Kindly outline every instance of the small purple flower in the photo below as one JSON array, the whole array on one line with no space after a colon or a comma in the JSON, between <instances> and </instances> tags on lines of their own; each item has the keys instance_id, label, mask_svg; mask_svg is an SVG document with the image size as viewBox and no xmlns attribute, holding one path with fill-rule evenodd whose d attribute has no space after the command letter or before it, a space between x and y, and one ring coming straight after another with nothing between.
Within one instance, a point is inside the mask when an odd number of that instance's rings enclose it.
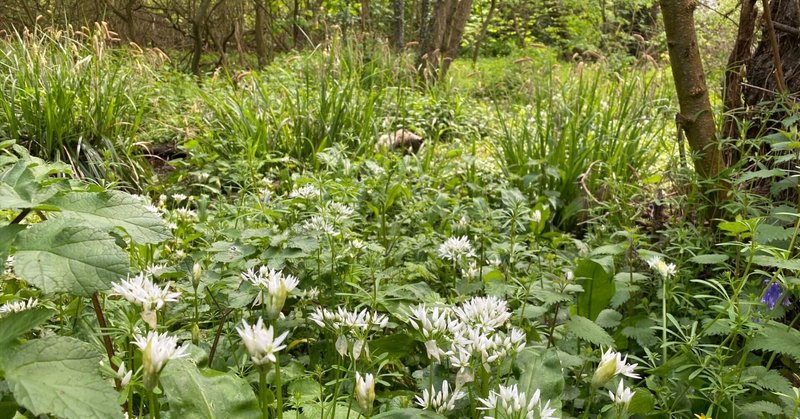
<instances>
[{"instance_id":1,"label":"small purple flower","mask_svg":"<svg viewBox=\"0 0 800 419\"><path fill-rule=\"evenodd\" d=\"M767 305L771 311L773 310L778 302L782 300L782 304L785 306L789 306L791 304L787 294L784 290L782 286L777 282L772 282L766 279L764 283L768 283L767 288L761 300L761 302Z\"/></svg>"}]
</instances>

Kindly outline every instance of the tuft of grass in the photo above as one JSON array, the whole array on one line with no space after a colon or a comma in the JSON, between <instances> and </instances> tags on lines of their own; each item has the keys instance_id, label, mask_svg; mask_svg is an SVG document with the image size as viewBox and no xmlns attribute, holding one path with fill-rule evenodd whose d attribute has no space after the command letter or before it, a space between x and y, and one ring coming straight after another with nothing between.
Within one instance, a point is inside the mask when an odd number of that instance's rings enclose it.
<instances>
[{"instance_id":1,"label":"tuft of grass","mask_svg":"<svg viewBox=\"0 0 800 419\"><path fill-rule=\"evenodd\" d=\"M578 215L585 206L587 193L602 195L601 180L612 176L622 182L635 182L647 176L647 171L654 167L658 159L661 139L664 135L667 121L660 113L669 103L669 97L659 78L646 73L633 71L623 75L613 74L602 68L585 68L576 74L569 74L562 80L552 72L545 78L529 85L528 103L508 105L507 111L496 105L497 126L492 137L495 154L507 174L515 176L526 189L548 194L559 202L556 221L563 228L573 228L578 220Z\"/></svg>"},{"instance_id":2,"label":"tuft of grass","mask_svg":"<svg viewBox=\"0 0 800 419\"><path fill-rule=\"evenodd\" d=\"M93 30L38 28L13 35L8 39L0 41L0 139L15 140L27 147L33 155L49 160L68 162L79 177L121 183L128 188L141 190L147 182L150 169L135 141L149 108L147 82L149 66L135 66L129 52L111 49L109 45L115 35L102 25L97 25Z\"/></svg>"}]
</instances>

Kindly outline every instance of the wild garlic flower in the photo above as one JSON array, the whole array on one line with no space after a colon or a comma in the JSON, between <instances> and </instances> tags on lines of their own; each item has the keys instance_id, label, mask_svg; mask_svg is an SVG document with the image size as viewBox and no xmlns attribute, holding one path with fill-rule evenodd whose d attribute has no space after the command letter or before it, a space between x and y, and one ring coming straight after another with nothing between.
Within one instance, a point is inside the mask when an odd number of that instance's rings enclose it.
<instances>
[{"instance_id":1,"label":"wild garlic flower","mask_svg":"<svg viewBox=\"0 0 800 419\"><path fill-rule=\"evenodd\" d=\"M113 283L110 295L117 295L122 297L133 304L141 306L143 311L149 312L163 308L167 302L177 302L180 292L169 292L171 282L168 282L163 288L159 288L150 278L147 274L143 272L135 276Z\"/></svg>"},{"instance_id":2,"label":"wild garlic flower","mask_svg":"<svg viewBox=\"0 0 800 419\"><path fill-rule=\"evenodd\" d=\"M439 414L443 414L448 412L454 410L456 402L465 396L464 392L460 390L454 391L450 390L447 380L443 380L440 392L436 392L434 388L430 393L428 389L423 389L422 396L415 396L416 403L422 408L432 410Z\"/></svg>"},{"instance_id":3,"label":"wild garlic flower","mask_svg":"<svg viewBox=\"0 0 800 419\"><path fill-rule=\"evenodd\" d=\"M525 333L519 329L513 329L507 334L500 331L493 331L487 332L475 327L461 327L455 331L452 340L452 350L449 354L451 363L455 367L461 369L468 367L473 359L477 360L488 373L492 370L490 364L496 361L506 359L510 354L518 353L524 349L527 341ZM468 353L470 358L465 358Z\"/></svg>"},{"instance_id":4,"label":"wild garlic flower","mask_svg":"<svg viewBox=\"0 0 800 419\"><path fill-rule=\"evenodd\" d=\"M600 387L604 385L613 377L620 374L624 376L636 379L642 378L634 372L638 364L627 364L627 355L623 358L621 353L616 352L609 348L602 356L601 360L592 378L592 385L596 387Z\"/></svg>"},{"instance_id":5,"label":"wild garlic flower","mask_svg":"<svg viewBox=\"0 0 800 419\"><path fill-rule=\"evenodd\" d=\"M280 315L289 292L295 289L299 282L297 278L291 275L285 275L281 271L272 269L266 266L262 266L257 269L252 268L241 274L242 279L247 281L260 289L254 301L253 306L264 304L269 319L277 319Z\"/></svg>"},{"instance_id":6,"label":"wild garlic flower","mask_svg":"<svg viewBox=\"0 0 800 419\"><path fill-rule=\"evenodd\" d=\"M385 327L388 323L388 316L375 312L371 312L366 309L359 311L350 311L340 306L334 311L317 307L314 312L309 315L309 320L315 323L319 326L329 328L334 331L338 331L342 329L346 329L354 331L359 335L368 331L373 327L381 329Z\"/></svg>"},{"instance_id":7,"label":"wild garlic flower","mask_svg":"<svg viewBox=\"0 0 800 419\"><path fill-rule=\"evenodd\" d=\"M186 208L178 208L174 210L176 215L177 215L178 219L188 221L198 220L198 216L196 211Z\"/></svg>"},{"instance_id":8,"label":"wild garlic flower","mask_svg":"<svg viewBox=\"0 0 800 419\"><path fill-rule=\"evenodd\" d=\"M167 333L159 334L151 330L146 337L138 334L134 336L134 344L142 351L142 359L144 374L144 385L147 391L151 391L157 386L159 375L168 361L186 356L187 346L178 347L177 337L167 335Z\"/></svg>"},{"instance_id":9,"label":"wild garlic flower","mask_svg":"<svg viewBox=\"0 0 800 419\"><path fill-rule=\"evenodd\" d=\"M176 193L171 195L171 198L176 201L179 202L183 201L187 199L187 196L184 194L180 193Z\"/></svg>"},{"instance_id":10,"label":"wild garlic flower","mask_svg":"<svg viewBox=\"0 0 800 419\"><path fill-rule=\"evenodd\" d=\"M662 278L667 279L672 276L676 274L676 265L672 263L668 263L664 262L662 258L658 256L654 256L646 260L646 262L650 268L657 272Z\"/></svg>"},{"instance_id":11,"label":"wild garlic flower","mask_svg":"<svg viewBox=\"0 0 800 419\"><path fill-rule=\"evenodd\" d=\"M499 392L491 391L489 395L486 399L478 399L483 406L477 409L484 410L487 414L483 419L548 419L555 418L554 414L556 410L549 407L550 399L542 405L540 389L537 389L529 400L525 393L519 391L516 384L509 386L499 385Z\"/></svg>"},{"instance_id":12,"label":"wild garlic flower","mask_svg":"<svg viewBox=\"0 0 800 419\"><path fill-rule=\"evenodd\" d=\"M458 320L451 318L452 311L448 308L443 308L435 307L431 310L427 309L424 303L412 308L409 317L409 324L420 333L424 341L428 357L439 361L442 355L447 354L439 346L439 341L454 329L458 327Z\"/></svg>"},{"instance_id":13,"label":"wild garlic flower","mask_svg":"<svg viewBox=\"0 0 800 419\"><path fill-rule=\"evenodd\" d=\"M131 380L133 371L125 369L125 363L121 362L115 374L116 378L121 381L120 382L121 387L126 387Z\"/></svg>"},{"instance_id":14,"label":"wild garlic flower","mask_svg":"<svg viewBox=\"0 0 800 419\"><path fill-rule=\"evenodd\" d=\"M630 390L630 388L625 387L623 380L620 380L617 389L616 393L609 391L609 396L613 402L622 408L627 409L630 403L635 392Z\"/></svg>"},{"instance_id":15,"label":"wild garlic flower","mask_svg":"<svg viewBox=\"0 0 800 419\"><path fill-rule=\"evenodd\" d=\"M460 261L464 259L477 256L476 255L467 236L462 236L457 238L453 237L449 238L438 247L438 254L440 258L454 262Z\"/></svg>"},{"instance_id":16,"label":"wild garlic flower","mask_svg":"<svg viewBox=\"0 0 800 419\"><path fill-rule=\"evenodd\" d=\"M289 333L287 331L277 337L274 337L274 331L272 326L265 328L263 323L263 319L260 317L255 325L248 324L246 320L242 319L242 326L236 329L249 353L252 361L256 365L263 365L277 362L276 353L287 346L282 344Z\"/></svg>"},{"instance_id":17,"label":"wild garlic flower","mask_svg":"<svg viewBox=\"0 0 800 419\"><path fill-rule=\"evenodd\" d=\"M321 196L321 191L316 187L312 185L306 185L295 189L289 194L289 198L309 199L313 199L317 198Z\"/></svg>"},{"instance_id":18,"label":"wild garlic flower","mask_svg":"<svg viewBox=\"0 0 800 419\"><path fill-rule=\"evenodd\" d=\"M314 233L327 235L332 236L337 236L338 233L333 226L321 216L316 215L303 222L301 227L303 231Z\"/></svg>"},{"instance_id":19,"label":"wild garlic flower","mask_svg":"<svg viewBox=\"0 0 800 419\"><path fill-rule=\"evenodd\" d=\"M512 315L508 308L507 302L497 297L491 296L487 297L474 297L460 306L453 309L455 316L469 327L474 327L479 328L485 331L492 331L502 326L509 320Z\"/></svg>"},{"instance_id":20,"label":"wild garlic flower","mask_svg":"<svg viewBox=\"0 0 800 419\"><path fill-rule=\"evenodd\" d=\"M30 297L27 301L23 300L19 301L10 302L0 305L0 315L8 314L9 313L20 312L34 308L38 305L38 300Z\"/></svg>"},{"instance_id":21,"label":"wild garlic flower","mask_svg":"<svg viewBox=\"0 0 800 419\"><path fill-rule=\"evenodd\" d=\"M360 407L367 412L371 411L375 396L375 383L373 375L369 373L362 377L360 373L356 371L355 397Z\"/></svg>"},{"instance_id":22,"label":"wild garlic flower","mask_svg":"<svg viewBox=\"0 0 800 419\"><path fill-rule=\"evenodd\" d=\"M540 210L536 210L532 212L531 217L532 221L537 224L541 222L542 216L542 214Z\"/></svg>"},{"instance_id":23,"label":"wild garlic flower","mask_svg":"<svg viewBox=\"0 0 800 419\"><path fill-rule=\"evenodd\" d=\"M337 220L346 219L352 216L355 212L353 208L345 204L337 202L330 202L327 206L329 213Z\"/></svg>"}]
</instances>

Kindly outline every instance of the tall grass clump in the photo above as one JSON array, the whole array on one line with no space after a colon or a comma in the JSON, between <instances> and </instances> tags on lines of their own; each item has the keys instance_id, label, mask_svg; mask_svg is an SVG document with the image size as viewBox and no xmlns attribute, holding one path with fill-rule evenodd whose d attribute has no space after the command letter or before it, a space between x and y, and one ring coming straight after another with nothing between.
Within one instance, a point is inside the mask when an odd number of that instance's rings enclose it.
<instances>
[{"instance_id":1,"label":"tall grass clump","mask_svg":"<svg viewBox=\"0 0 800 419\"><path fill-rule=\"evenodd\" d=\"M560 204L555 219L562 227L569 228L575 225L579 213L585 207L588 194L602 195L601 183L610 177L621 182L635 182L647 176L644 172L654 167L658 159L659 141L663 137L667 121L660 113L669 103L668 96L658 77L636 72L617 75L601 69L591 71L583 70L560 81L553 73L530 85L530 101L526 104L509 105L510 111L496 107L498 121L493 139L493 146L496 155L506 173L518 179L524 187L555 197Z\"/></svg>"},{"instance_id":2,"label":"tall grass clump","mask_svg":"<svg viewBox=\"0 0 800 419\"><path fill-rule=\"evenodd\" d=\"M254 175L277 157L288 158L298 164L316 166L316 153L329 146L339 144L358 155L370 149L387 124L384 111L394 101L399 101L413 82L413 68L409 68L403 57L378 48L366 48L335 40L306 56L285 57L262 72L253 72L243 76L234 84L222 90L204 89L202 95L208 111L204 125L210 128L205 145L225 154L242 156L248 167L242 169Z\"/></svg>"},{"instance_id":3,"label":"tall grass clump","mask_svg":"<svg viewBox=\"0 0 800 419\"><path fill-rule=\"evenodd\" d=\"M0 42L0 139L13 139L24 145L35 155L48 160L59 160L70 164L78 176L99 180L103 179L113 182L120 182L133 189L141 189L149 169L136 144L136 138L148 109L146 66L138 65L128 52L111 49L109 44L115 35L104 25L99 24L92 30L85 28L80 31L71 29L36 28L31 31L18 32Z\"/></svg>"}]
</instances>

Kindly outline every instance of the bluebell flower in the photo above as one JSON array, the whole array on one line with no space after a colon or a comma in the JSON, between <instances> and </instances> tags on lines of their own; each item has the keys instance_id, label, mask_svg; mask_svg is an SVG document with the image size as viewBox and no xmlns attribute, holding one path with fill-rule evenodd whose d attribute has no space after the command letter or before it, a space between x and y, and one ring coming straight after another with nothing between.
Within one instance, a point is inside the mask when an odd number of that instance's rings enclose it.
<instances>
[{"instance_id":1,"label":"bluebell flower","mask_svg":"<svg viewBox=\"0 0 800 419\"><path fill-rule=\"evenodd\" d=\"M771 311L773 310L778 302L782 300L782 304L785 306L789 306L791 304L787 294L784 290L780 283L772 281L766 280L764 281L768 284L767 288L761 300L761 302L767 305Z\"/></svg>"}]
</instances>

